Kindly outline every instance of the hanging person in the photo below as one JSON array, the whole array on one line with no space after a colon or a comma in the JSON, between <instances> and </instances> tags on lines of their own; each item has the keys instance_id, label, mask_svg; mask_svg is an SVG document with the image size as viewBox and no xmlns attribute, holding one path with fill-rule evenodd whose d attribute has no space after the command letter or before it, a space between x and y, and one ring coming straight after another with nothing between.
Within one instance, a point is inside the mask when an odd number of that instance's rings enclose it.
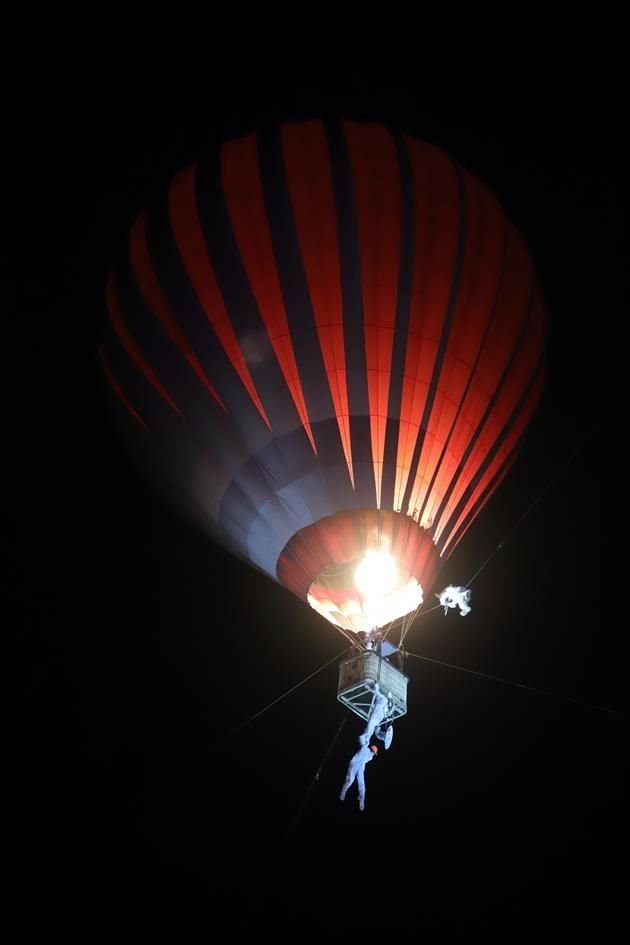
<instances>
[{"instance_id":1,"label":"hanging person","mask_svg":"<svg viewBox=\"0 0 630 945\"><path fill-rule=\"evenodd\" d=\"M365 765L371 761L378 754L378 749L376 745L362 745L351 759L348 767L345 781L340 794L340 800L344 800L348 790L356 779L358 789L359 807L361 812L365 809L365 779L364 777Z\"/></svg>"}]
</instances>

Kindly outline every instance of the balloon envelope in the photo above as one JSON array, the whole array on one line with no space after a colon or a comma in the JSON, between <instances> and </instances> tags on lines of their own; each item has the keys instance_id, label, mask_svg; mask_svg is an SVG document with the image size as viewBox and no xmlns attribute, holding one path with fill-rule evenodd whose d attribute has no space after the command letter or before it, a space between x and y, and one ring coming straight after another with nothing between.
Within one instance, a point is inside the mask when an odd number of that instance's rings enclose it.
<instances>
[{"instance_id":1,"label":"balloon envelope","mask_svg":"<svg viewBox=\"0 0 630 945\"><path fill-rule=\"evenodd\" d=\"M520 237L489 190L436 147L376 124L310 121L279 126L226 143L219 153L179 173L161 205L135 219L125 256L107 279L100 359L118 414L151 474L229 549L286 586L344 631L365 630L413 610L432 587L442 562L449 556L508 471L542 391L545 315L530 259ZM387 556L388 582L357 580L357 571L368 553Z\"/></svg>"}]
</instances>

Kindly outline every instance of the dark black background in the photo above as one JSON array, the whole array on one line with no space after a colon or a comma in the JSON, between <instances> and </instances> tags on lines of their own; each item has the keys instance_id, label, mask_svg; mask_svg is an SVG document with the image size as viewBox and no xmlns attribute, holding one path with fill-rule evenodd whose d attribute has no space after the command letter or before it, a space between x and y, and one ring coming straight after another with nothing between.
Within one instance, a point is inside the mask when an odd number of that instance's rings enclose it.
<instances>
[{"instance_id":1,"label":"dark black background","mask_svg":"<svg viewBox=\"0 0 630 945\"><path fill-rule=\"evenodd\" d=\"M435 611L418 620L407 641L412 651L619 711L624 709L625 482L623 401L625 282L621 255L622 83L620 22L604 12L528 15L411 11L395 4L331 8L308 3L292 10L153 9L104 7L77 12L35 5L12 80L25 129L11 141L24 173L18 339L5 356L11 391L4 408L17 437L8 462L8 635L23 645L7 671L20 684L8 718L16 749L19 792L7 812L7 827L20 829L7 915L18 924L12 940L29 940L40 928L66 941L194 944L246 930L295 935L401 932L443 940L479 932L498 940L609 941L621 934L627 843L624 718L411 659L409 714L397 727L394 746L367 769L367 811L359 815L354 793L341 805L337 794L361 724L349 716L312 791L312 780L345 715L336 699L336 663L241 730L234 729L344 648L344 641L308 608L240 562L232 560L167 505L132 467L103 407L95 351L101 290L136 213L159 198L174 172L224 140L274 120L321 116L381 120L440 145L490 185L522 232L535 259L550 314L548 381L543 401L514 470L448 563L443 582L465 583L542 491L549 488L477 579L467 619Z\"/></svg>"}]
</instances>

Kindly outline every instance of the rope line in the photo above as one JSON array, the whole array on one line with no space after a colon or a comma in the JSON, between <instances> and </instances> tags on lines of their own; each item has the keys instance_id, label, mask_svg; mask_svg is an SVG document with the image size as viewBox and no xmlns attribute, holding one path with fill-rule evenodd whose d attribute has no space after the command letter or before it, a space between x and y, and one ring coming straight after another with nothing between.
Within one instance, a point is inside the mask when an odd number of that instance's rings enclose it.
<instances>
[{"instance_id":1,"label":"rope line","mask_svg":"<svg viewBox=\"0 0 630 945\"><path fill-rule=\"evenodd\" d=\"M406 651L405 655L427 662L494 681L506 685L526 690L564 701L626 719L627 714L618 710L592 703L587 702L558 693L511 680L443 661Z\"/></svg>"},{"instance_id":2,"label":"rope line","mask_svg":"<svg viewBox=\"0 0 630 945\"><path fill-rule=\"evenodd\" d=\"M341 658L349 651L350 647L348 647L341 652L337 654L324 664L283 693L267 705L255 713L236 728L228 735L228 739L235 735L257 718L291 694L301 686L321 672L330 665Z\"/></svg>"},{"instance_id":3,"label":"rope line","mask_svg":"<svg viewBox=\"0 0 630 945\"><path fill-rule=\"evenodd\" d=\"M338 740L340 735L347 720L347 716L345 716L338 728L324 755L316 772L306 791L302 801L294 818L289 831L287 840L295 829L301 819L309 801L316 783L320 778L323 769L331 753L334 746Z\"/></svg>"}]
</instances>

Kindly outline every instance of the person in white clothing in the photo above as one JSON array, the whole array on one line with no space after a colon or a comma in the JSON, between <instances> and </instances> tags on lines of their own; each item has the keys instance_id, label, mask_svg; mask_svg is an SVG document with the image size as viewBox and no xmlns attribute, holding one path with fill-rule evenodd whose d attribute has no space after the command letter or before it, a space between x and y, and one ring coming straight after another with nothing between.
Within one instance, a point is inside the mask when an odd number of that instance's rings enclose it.
<instances>
[{"instance_id":1,"label":"person in white clothing","mask_svg":"<svg viewBox=\"0 0 630 945\"><path fill-rule=\"evenodd\" d=\"M365 784L364 773L365 765L371 761L378 754L378 749L376 745L362 745L351 759L347 771L346 778L341 791L340 800L344 801L347 791L356 779L358 790L359 804L359 808L362 812L365 807Z\"/></svg>"},{"instance_id":2,"label":"person in white clothing","mask_svg":"<svg viewBox=\"0 0 630 945\"><path fill-rule=\"evenodd\" d=\"M391 693L384 695L380 690L378 684L375 684L374 697L371 709L365 730L360 737L360 742L363 746L368 744L376 728L380 726L390 709Z\"/></svg>"}]
</instances>

